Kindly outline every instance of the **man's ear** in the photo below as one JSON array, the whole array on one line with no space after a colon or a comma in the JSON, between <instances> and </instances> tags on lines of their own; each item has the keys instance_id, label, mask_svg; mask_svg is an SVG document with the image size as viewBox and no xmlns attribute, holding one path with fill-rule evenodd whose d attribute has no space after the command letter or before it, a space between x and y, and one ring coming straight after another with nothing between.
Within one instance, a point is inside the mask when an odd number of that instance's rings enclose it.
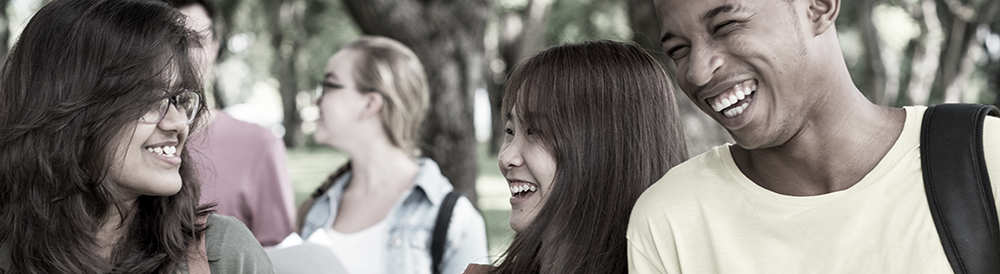
<instances>
[{"instance_id":1,"label":"man's ear","mask_svg":"<svg viewBox=\"0 0 1000 274\"><path fill-rule=\"evenodd\" d=\"M815 35L819 35L825 32L833 26L839 14L841 4L841 0L809 0L810 4L808 12L808 17L813 27L814 33Z\"/></svg>"},{"instance_id":2,"label":"man's ear","mask_svg":"<svg viewBox=\"0 0 1000 274\"><path fill-rule=\"evenodd\" d=\"M380 93L376 92L369 92L364 94L367 100L366 105L363 109L360 117L362 120L366 119L380 115L380 113L384 103L384 97Z\"/></svg>"}]
</instances>

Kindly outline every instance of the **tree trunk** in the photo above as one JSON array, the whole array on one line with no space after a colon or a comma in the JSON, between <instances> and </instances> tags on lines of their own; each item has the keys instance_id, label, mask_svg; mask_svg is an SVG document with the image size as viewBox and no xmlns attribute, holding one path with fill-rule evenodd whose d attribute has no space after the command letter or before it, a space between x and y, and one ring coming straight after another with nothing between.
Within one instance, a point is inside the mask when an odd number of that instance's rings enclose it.
<instances>
[{"instance_id":1,"label":"tree trunk","mask_svg":"<svg viewBox=\"0 0 1000 274\"><path fill-rule=\"evenodd\" d=\"M219 48L217 55L216 64L220 64L226 61L232 53L228 49L228 43L231 32L235 22L236 12L241 2L240 0L213 0L216 9L215 26L215 34L219 44ZM224 109L229 106L226 95L222 90L216 75L211 83L216 109Z\"/></svg>"},{"instance_id":2,"label":"tree trunk","mask_svg":"<svg viewBox=\"0 0 1000 274\"><path fill-rule=\"evenodd\" d=\"M297 106L296 97L299 91L296 64L296 58L303 42L298 30L301 25L302 11L303 6L300 0L265 0L263 5L265 14L268 19L271 36L271 43L275 55L273 72L279 83L279 92L282 99L284 135L283 140L286 147L296 147L304 137L299 129L302 122Z\"/></svg>"},{"instance_id":3,"label":"tree trunk","mask_svg":"<svg viewBox=\"0 0 1000 274\"><path fill-rule=\"evenodd\" d=\"M474 134L473 113L473 96L476 89L484 86L485 53L484 36L487 22L492 13L493 2L488 0L344 0L344 4L364 33L389 37L406 44L420 57L427 74L430 90L430 107L421 133L422 141L421 148L424 154L436 161L454 186L476 204L477 198L475 187L477 172L477 142Z\"/></svg>"},{"instance_id":4,"label":"tree trunk","mask_svg":"<svg viewBox=\"0 0 1000 274\"><path fill-rule=\"evenodd\" d=\"M876 27L873 20L872 12L874 8L875 0L864 0L858 7L859 28L860 28L865 51L866 61L864 65L865 70L871 74L870 82L867 87L863 88L870 97L873 102L877 104L885 105L894 103L889 101L886 95L887 76L885 63L882 54L882 44Z\"/></svg>"},{"instance_id":5,"label":"tree trunk","mask_svg":"<svg viewBox=\"0 0 1000 274\"><path fill-rule=\"evenodd\" d=\"M0 60L6 59L6 55L9 51L10 37L10 28L9 19L7 15L7 9L9 0L0 0L0 41L3 41L0 44Z\"/></svg>"},{"instance_id":6,"label":"tree trunk","mask_svg":"<svg viewBox=\"0 0 1000 274\"><path fill-rule=\"evenodd\" d=\"M504 125L500 123L502 99L504 94L504 89L507 76L519 62L540 49L545 33L545 21L549 11L550 1L541 1L529 0L526 6L519 10L504 11L499 18L500 32L498 36L495 57L502 61L503 67L498 71L492 71L487 78L491 109L492 131L490 145L490 153L498 153L504 137Z\"/></svg>"},{"instance_id":7,"label":"tree trunk","mask_svg":"<svg viewBox=\"0 0 1000 274\"><path fill-rule=\"evenodd\" d=\"M946 7L948 12L942 15L943 22L950 22L948 40L946 47L943 51L941 65L939 71L941 75L937 86L944 90L942 101L960 98L970 72L965 70L975 69L966 59L971 49L977 47L975 33L978 26L992 23L996 17L997 10L1000 6L1000 0L989 0L977 6L966 4L956 0L937 0L942 2L938 7Z\"/></svg>"},{"instance_id":8,"label":"tree trunk","mask_svg":"<svg viewBox=\"0 0 1000 274\"><path fill-rule=\"evenodd\" d=\"M689 155L694 156L706 151L715 146L729 142L733 142L728 132L711 118L702 112L677 86L675 79L672 84L679 110L683 120L685 139L688 149ZM662 52L659 23L654 8L653 1L643 0L628 0L628 7L630 26L633 31L633 41L647 50L651 55L660 60L671 76L671 80L676 78L676 68L673 61L668 59Z\"/></svg>"},{"instance_id":9,"label":"tree trunk","mask_svg":"<svg viewBox=\"0 0 1000 274\"><path fill-rule=\"evenodd\" d=\"M912 58L911 66L910 79L907 90L911 105L926 105L930 97L932 87L937 75L944 36L936 6L933 0L923 0L920 4L920 12L919 16L913 16L921 25L921 33Z\"/></svg>"}]
</instances>

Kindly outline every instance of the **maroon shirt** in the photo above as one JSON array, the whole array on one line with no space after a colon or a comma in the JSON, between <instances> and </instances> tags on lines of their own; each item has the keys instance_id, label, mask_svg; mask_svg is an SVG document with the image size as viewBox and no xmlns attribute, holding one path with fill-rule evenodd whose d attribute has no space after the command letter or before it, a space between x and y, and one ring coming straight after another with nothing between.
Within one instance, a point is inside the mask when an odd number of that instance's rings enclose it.
<instances>
[{"instance_id":1,"label":"maroon shirt","mask_svg":"<svg viewBox=\"0 0 1000 274\"><path fill-rule=\"evenodd\" d=\"M193 133L188 142L188 150L195 165L197 176L202 183L201 203L217 203L217 214L235 216L248 227L262 246L272 246L278 244L293 231L294 197L286 159L286 151L282 141L265 128L258 125L240 121L221 111L213 111L215 118L207 127L199 129Z\"/></svg>"}]
</instances>

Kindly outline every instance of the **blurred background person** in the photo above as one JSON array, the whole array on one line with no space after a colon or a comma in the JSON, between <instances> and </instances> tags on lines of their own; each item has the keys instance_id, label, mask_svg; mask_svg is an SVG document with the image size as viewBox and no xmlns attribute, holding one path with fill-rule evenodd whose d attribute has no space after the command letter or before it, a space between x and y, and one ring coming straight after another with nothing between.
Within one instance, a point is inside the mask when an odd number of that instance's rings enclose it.
<instances>
[{"instance_id":1,"label":"blurred background person","mask_svg":"<svg viewBox=\"0 0 1000 274\"><path fill-rule=\"evenodd\" d=\"M514 240L495 269L471 267L470 273L627 273L627 261L625 232L632 206L641 193L670 169L687 158L683 129L669 79L661 64L637 45L606 40L600 40L556 46L540 52L517 66L509 77L502 102L501 115L506 134L498 157L499 168L507 181L511 196L510 226L515 232Z\"/></svg>"},{"instance_id":2,"label":"blurred background person","mask_svg":"<svg viewBox=\"0 0 1000 274\"><path fill-rule=\"evenodd\" d=\"M273 273L269 259L245 226L232 217L211 214L210 206L198 206L200 189L187 147L189 133L198 128L202 108L202 81L188 53L200 47L195 34L183 25L184 15L162 3L142 0L56 0L45 5L29 22L3 65L0 81L0 168L0 243L0 273L181 273L210 271L217 273Z\"/></svg>"},{"instance_id":3,"label":"blurred background person","mask_svg":"<svg viewBox=\"0 0 1000 274\"><path fill-rule=\"evenodd\" d=\"M294 197L286 159L286 150L282 141L269 130L258 125L238 120L216 108L222 99L217 97L209 101L210 113L206 118L207 126L192 136L190 144L192 156L199 164L196 168L197 174L202 183L202 203L217 203L217 213L236 217L248 227L263 247L276 245L293 232ZM204 78L209 81L213 78L216 59L220 44L215 29L215 8L209 0L162 0L178 9L188 17L186 25L198 33L203 45L202 50L195 50L192 54Z\"/></svg>"},{"instance_id":4,"label":"blurred background person","mask_svg":"<svg viewBox=\"0 0 1000 274\"><path fill-rule=\"evenodd\" d=\"M316 102L321 111L318 131L314 134L316 142L337 148L350 156L350 161L336 172L300 207L302 236L307 239L318 230L324 230L332 241L334 253L350 273L430 273L434 268L430 251L435 220L444 199L453 188L448 179L441 174L438 165L430 158L420 158L418 132L428 106L428 88L422 64L415 54L403 44L385 37L363 36L348 43L329 59L324 75L322 92ZM484 262L488 261L484 223L480 214L464 196L454 205L439 273L461 273L470 262Z\"/></svg>"}]
</instances>

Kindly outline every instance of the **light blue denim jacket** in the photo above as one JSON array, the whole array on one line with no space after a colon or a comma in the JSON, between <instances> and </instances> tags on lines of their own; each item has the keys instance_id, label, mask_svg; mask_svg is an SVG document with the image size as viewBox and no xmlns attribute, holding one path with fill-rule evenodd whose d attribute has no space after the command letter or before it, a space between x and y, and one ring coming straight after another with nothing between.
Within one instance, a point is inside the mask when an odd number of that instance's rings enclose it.
<instances>
[{"instance_id":1,"label":"light blue denim jacket","mask_svg":"<svg viewBox=\"0 0 1000 274\"><path fill-rule=\"evenodd\" d=\"M413 189L404 193L387 216L390 228L387 249L386 273L431 273L431 260L430 247L433 228L440 205L446 194L454 189L446 178L442 175L438 166L433 160L426 158L414 160L420 167ZM464 195L456 202L447 236L442 263L442 274L461 274L470 263L488 264L488 260L486 235L483 218ZM305 240L318 229L331 227L335 219L344 188L350 180L351 170L337 179L325 195L318 197L306 215L302 233Z\"/></svg>"}]
</instances>

